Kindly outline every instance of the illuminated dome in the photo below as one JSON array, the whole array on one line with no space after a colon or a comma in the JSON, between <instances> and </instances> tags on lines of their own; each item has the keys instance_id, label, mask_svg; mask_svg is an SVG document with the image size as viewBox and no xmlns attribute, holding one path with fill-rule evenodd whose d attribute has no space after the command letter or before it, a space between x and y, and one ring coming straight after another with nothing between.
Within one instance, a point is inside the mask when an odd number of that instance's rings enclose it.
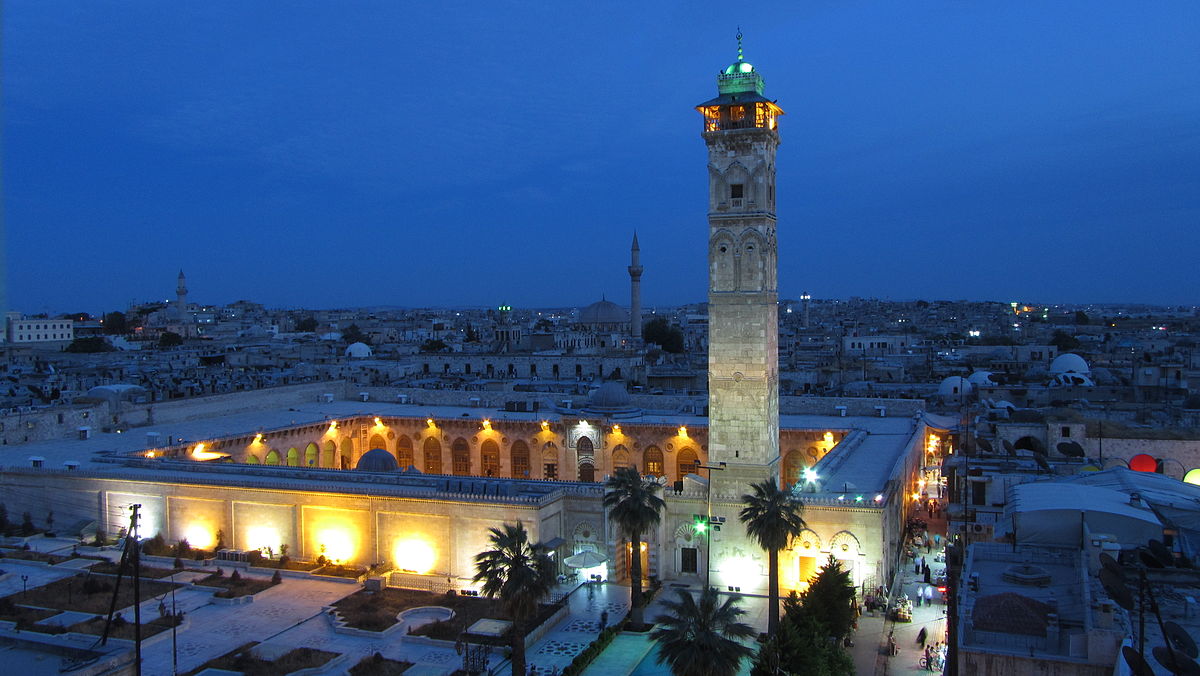
<instances>
[{"instance_id":1,"label":"illuminated dome","mask_svg":"<svg viewBox=\"0 0 1200 676\"><path fill-rule=\"evenodd\" d=\"M627 311L615 303L605 300L601 300L586 307L579 313L579 323L600 325L621 324L630 321Z\"/></svg>"},{"instance_id":2,"label":"illuminated dome","mask_svg":"<svg viewBox=\"0 0 1200 676\"><path fill-rule=\"evenodd\" d=\"M938 388L937 394L944 397L952 397L963 396L970 393L974 387L967 379L960 376L950 376L941 381Z\"/></svg>"},{"instance_id":3,"label":"illuminated dome","mask_svg":"<svg viewBox=\"0 0 1200 676\"><path fill-rule=\"evenodd\" d=\"M609 381L600 386L591 396L584 412L601 415L610 418L628 418L640 416L641 409L633 405L631 398L622 382L618 381Z\"/></svg>"},{"instance_id":4,"label":"illuminated dome","mask_svg":"<svg viewBox=\"0 0 1200 676\"><path fill-rule=\"evenodd\" d=\"M354 469L358 470L376 472L392 472L399 469L398 463L394 456L386 450L377 448L369 451L360 458Z\"/></svg>"},{"instance_id":5,"label":"illuminated dome","mask_svg":"<svg viewBox=\"0 0 1200 676\"><path fill-rule=\"evenodd\" d=\"M1069 353L1065 353L1060 355L1054 359L1050 366L1049 370L1050 374L1055 375L1067 373L1072 373L1090 375L1090 368L1084 359L1077 354Z\"/></svg>"},{"instance_id":6,"label":"illuminated dome","mask_svg":"<svg viewBox=\"0 0 1200 676\"><path fill-rule=\"evenodd\" d=\"M745 74L754 72L754 66L748 62L738 60L740 61L735 62L726 68L724 72L726 75Z\"/></svg>"},{"instance_id":7,"label":"illuminated dome","mask_svg":"<svg viewBox=\"0 0 1200 676\"><path fill-rule=\"evenodd\" d=\"M371 357L373 353L371 347L361 342L357 342L348 346L344 352L345 356L356 359L367 358Z\"/></svg>"}]
</instances>

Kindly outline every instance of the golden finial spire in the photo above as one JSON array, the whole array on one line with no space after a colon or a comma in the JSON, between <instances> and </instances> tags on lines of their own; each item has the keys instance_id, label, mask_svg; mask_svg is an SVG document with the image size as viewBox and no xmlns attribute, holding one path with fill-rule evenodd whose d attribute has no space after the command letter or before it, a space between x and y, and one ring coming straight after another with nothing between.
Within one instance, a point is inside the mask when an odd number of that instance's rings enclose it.
<instances>
[{"instance_id":1,"label":"golden finial spire","mask_svg":"<svg viewBox=\"0 0 1200 676\"><path fill-rule=\"evenodd\" d=\"M743 61L743 50L742 43L743 35L739 25L736 37L738 44L738 60L739 62Z\"/></svg>"}]
</instances>

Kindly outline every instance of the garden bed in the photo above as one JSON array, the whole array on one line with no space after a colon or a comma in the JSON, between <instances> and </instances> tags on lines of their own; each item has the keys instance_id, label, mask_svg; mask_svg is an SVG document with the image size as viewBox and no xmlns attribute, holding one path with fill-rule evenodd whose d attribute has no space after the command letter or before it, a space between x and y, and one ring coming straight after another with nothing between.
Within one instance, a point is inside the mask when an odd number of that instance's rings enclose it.
<instances>
[{"instance_id":1,"label":"garden bed","mask_svg":"<svg viewBox=\"0 0 1200 676\"><path fill-rule=\"evenodd\" d=\"M86 579L71 577L61 579L40 587L30 589L24 594L18 592L6 598L12 602L41 607L76 611L97 615L106 615L108 611L116 576L93 574ZM140 585L142 601L161 596L182 585L174 583L142 579ZM133 581L127 578L122 580L116 607L122 609L133 605ZM90 589L92 593L87 593L84 589Z\"/></svg>"},{"instance_id":2,"label":"garden bed","mask_svg":"<svg viewBox=\"0 0 1200 676\"><path fill-rule=\"evenodd\" d=\"M99 636L103 634L105 625L105 617L97 616L97 617L69 626L66 631L75 632ZM148 622L143 622L141 626L141 636L143 640L162 632L171 629L171 624L169 618L165 617ZM126 622L119 625L115 622L110 629L108 637L130 640L135 640L135 626L129 617Z\"/></svg>"},{"instance_id":3,"label":"garden bed","mask_svg":"<svg viewBox=\"0 0 1200 676\"><path fill-rule=\"evenodd\" d=\"M0 599L0 620L16 622L18 629L24 629L60 613L58 611L39 608L29 608L16 603L17 599L11 597Z\"/></svg>"},{"instance_id":4,"label":"garden bed","mask_svg":"<svg viewBox=\"0 0 1200 676\"><path fill-rule=\"evenodd\" d=\"M214 595L218 598L236 598L249 595L254 595L275 585L270 581L240 576L236 579L232 575L228 576L215 572L204 577L193 579L193 584L209 587L219 587L223 590L218 592Z\"/></svg>"},{"instance_id":5,"label":"garden bed","mask_svg":"<svg viewBox=\"0 0 1200 676\"><path fill-rule=\"evenodd\" d=\"M349 627L371 631L381 632L399 622L397 615L403 611L426 606L441 606L454 611L454 617L446 621L432 622L413 629L413 634L441 640L454 641L467 627L484 618L505 619L505 615L496 600L480 597L441 594L425 591L390 588L377 592L363 590L337 601L333 606ZM538 615L527 624L527 633L541 624L559 608L555 605L545 604L539 607ZM475 642L506 646L510 640L506 637L480 637Z\"/></svg>"},{"instance_id":6,"label":"garden bed","mask_svg":"<svg viewBox=\"0 0 1200 676\"><path fill-rule=\"evenodd\" d=\"M182 572L184 569L165 568L141 565L139 570L141 578L158 579L166 578L177 572ZM116 576L120 567L119 564L107 560L90 567L90 570L94 573L106 574ZM126 576L130 577L132 573L132 568L126 570Z\"/></svg>"},{"instance_id":7,"label":"garden bed","mask_svg":"<svg viewBox=\"0 0 1200 676\"><path fill-rule=\"evenodd\" d=\"M53 565L75 558L77 556L65 556L40 552L32 550L28 550L7 548L0 548L0 555L4 558L19 560L44 562Z\"/></svg>"},{"instance_id":8,"label":"garden bed","mask_svg":"<svg viewBox=\"0 0 1200 676\"><path fill-rule=\"evenodd\" d=\"M414 664L410 662L398 661L382 657L378 652L374 655L366 657L348 671L351 676L400 676Z\"/></svg>"},{"instance_id":9,"label":"garden bed","mask_svg":"<svg viewBox=\"0 0 1200 676\"><path fill-rule=\"evenodd\" d=\"M306 572L314 571L322 567L320 563L290 559L283 561L281 566L281 560L261 558L251 560L250 565L254 567L283 570Z\"/></svg>"},{"instance_id":10,"label":"garden bed","mask_svg":"<svg viewBox=\"0 0 1200 676\"><path fill-rule=\"evenodd\" d=\"M185 676L192 676L209 668L222 669L242 673L246 676L272 676L291 673L298 670L319 667L338 657L337 653L322 651L310 648L299 648L289 651L272 662L256 656L250 651L258 642L250 642L226 654L208 661Z\"/></svg>"},{"instance_id":11,"label":"garden bed","mask_svg":"<svg viewBox=\"0 0 1200 676\"><path fill-rule=\"evenodd\" d=\"M328 564L312 572L316 575L345 578L357 578L367 574L367 569L359 567Z\"/></svg>"}]
</instances>

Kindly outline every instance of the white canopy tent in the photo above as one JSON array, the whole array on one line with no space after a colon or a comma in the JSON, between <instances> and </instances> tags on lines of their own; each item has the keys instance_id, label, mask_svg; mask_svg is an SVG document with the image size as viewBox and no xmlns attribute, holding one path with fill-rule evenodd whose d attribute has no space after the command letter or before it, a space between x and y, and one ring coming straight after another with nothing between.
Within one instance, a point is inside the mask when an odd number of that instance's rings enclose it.
<instances>
[{"instance_id":1,"label":"white canopy tent","mask_svg":"<svg viewBox=\"0 0 1200 676\"><path fill-rule=\"evenodd\" d=\"M1084 540L1084 523L1091 534L1113 535L1123 548L1145 544L1150 538L1162 538L1163 525L1153 511L1145 506L1133 504L1131 496L1113 489L1052 481L1023 484L1013 487L1002 521L996 525L996 538L1015 532L1016 541L1021 544L1078 545Z\"/></svg>"}]
</instances>

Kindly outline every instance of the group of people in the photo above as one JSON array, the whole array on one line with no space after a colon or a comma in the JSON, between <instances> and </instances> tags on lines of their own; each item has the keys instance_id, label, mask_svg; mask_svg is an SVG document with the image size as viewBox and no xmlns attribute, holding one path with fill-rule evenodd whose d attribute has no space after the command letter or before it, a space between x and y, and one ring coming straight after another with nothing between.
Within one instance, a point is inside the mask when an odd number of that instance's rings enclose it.
<instances>
[{"instance_id":1,"label":"group of people","mask_svg":"<svg viewBox=\"0 0 1200 676\"><path fill-rule=\"evenodd\" d=\"M913 600L914 605L919 606L923 604L931 607L934 596L935 588L932 584L928 585L922 584L917 586L915 597Z\"/></svg>"}]
</instances>

